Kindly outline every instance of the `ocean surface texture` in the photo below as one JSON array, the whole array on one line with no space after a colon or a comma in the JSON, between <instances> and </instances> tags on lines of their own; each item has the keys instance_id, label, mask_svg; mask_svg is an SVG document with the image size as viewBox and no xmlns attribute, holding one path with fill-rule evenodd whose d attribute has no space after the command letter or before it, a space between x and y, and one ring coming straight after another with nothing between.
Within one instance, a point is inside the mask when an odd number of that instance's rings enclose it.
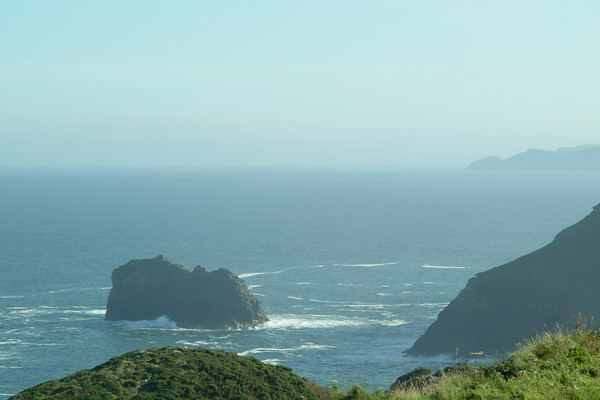
<instances>
[{"instance_id":1,"label":"ocean surface texture","mask_svg":"<svg viewBox=\"0 0 600 400\"><path fill-rule=\"evenodd\" d=\"M453 361L451 356L428 359L405 357L401 352L411 346L448 302L479 272L515 259L550 242L556 233L587 215L600 200L600 173L568 172L487 173L461 172L296 172L92 171L80 172L0 170L0 400L41 382L95 366L127 351L170 345L221 349L292 367L295 372L323 385L360 383L371 389L387 389L396 377L421 365L436 369ZM225 267L242 277L262 302L270 322L258 329L244 331L179 329L167 318L140 322L108 322L103 320L113 269L135 258L151 258L160 254L191 269L199 263L210 270Z\"/></svg>"}]
</instances>

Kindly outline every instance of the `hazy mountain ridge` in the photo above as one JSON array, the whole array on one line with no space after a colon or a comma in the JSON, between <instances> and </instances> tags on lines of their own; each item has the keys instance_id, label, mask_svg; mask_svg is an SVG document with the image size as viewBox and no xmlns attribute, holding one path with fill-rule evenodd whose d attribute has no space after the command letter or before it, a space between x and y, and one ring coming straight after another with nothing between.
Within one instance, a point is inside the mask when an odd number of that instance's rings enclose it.
<instances>
[{"instance_id":1,"label":"hazy mountain ridge","mask_svg":"<svg viewBox=\"0 0 600 400\"><path fill-rule=\"evenodd\" d=\"M600 144L596 145L585 145L569 148L561 148L555 151L548 151L535 149L531 149L506 159L501 159L496 156L491 156L475 161L468 166L467 170L477 171L486 170L600 170Z\"/></svg>"}]
</instances>

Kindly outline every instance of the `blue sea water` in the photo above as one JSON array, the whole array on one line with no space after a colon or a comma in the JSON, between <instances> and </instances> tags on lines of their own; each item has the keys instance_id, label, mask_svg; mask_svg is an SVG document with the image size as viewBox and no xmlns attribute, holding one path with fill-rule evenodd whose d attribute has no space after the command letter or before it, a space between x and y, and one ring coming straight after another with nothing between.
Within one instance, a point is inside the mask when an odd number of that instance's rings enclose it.
<instances>
[{"instance_id":1,"label":"blue sea water","mask_svg":"<svg viewBox=\"0 0 600 400\"><path fill-rule=\"evenodd\" d=\"M587 215L600 200L600 174L587 172L472 173L459 171L190 171L114 170L78 172L6 169L0 171L0 400L41 382L95 366L127 351L169 345L222 349L291 367L297 373L323 385L359 383L371 389L385 389L400 375L422 365L437 369L452 361L451 357L425 358L405 357L403 353L475 274L525 254L551 241L556 233ZM179 329L167 319L137 322L108 322L103 320L112 270L134 258L151 258L160 254L191 269L200 264L211 270L224 267L241 276L261 301L271 321L259 329L238 331L225 330Z\"/></svg>"}]
</instances>

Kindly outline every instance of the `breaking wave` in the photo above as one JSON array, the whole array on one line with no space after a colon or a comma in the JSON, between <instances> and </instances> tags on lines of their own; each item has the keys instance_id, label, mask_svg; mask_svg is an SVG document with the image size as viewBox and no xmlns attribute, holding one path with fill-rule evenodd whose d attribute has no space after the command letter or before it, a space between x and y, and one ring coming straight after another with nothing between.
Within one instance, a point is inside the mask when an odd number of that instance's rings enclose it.
<instances>
[{"instance_id":1,"label":"breaking wave","mask_svg":"<svg viewBox=\"0 0 600 400\"><path fill-rule=\"evenodd\" d=\"M298 329L313 329L332 328L348 326L355 326L368 325L367 321L360 320L330 315L299 315L288 314L284 315L278 315L270 316L270 321L263 325L260 329L275 329L279 330Z\"/></svg>"},{"instance_id":2,"label":"breaking wave","mask_svg":"<svg viewBox=\"0 0 600 400\"><path fill-rule=\"evenodd\" d=\"M122 321L115 321L114 323L119 326L125 329L130 329L134 330L139 329L178 329L177 324L173 321L171 321L168 317L163 315L154 320L150 320L130 321L126 320Z\"/></svg>"},{"instance_id":3,"label":"breaking wave","mask_svg":"<svg viewBox=\"0 0 600 400\"><path fill-rule=\"evenodd\" d=\"M261 275L278 274L284 271L282 270L278 270L280 271L266 272L256 272L239 274L238 277L242 279Z\"/></svg>"},{"instance_id":4,"label":"breaking wave","mask_svg":"<svg viewBox=\"0 0 600 400\"><path fill-rule=\"evenodd\" d=\"M436 269L464 269L467 267L459 266L439 266L433 265L425 264L421 267L423 268Z\"/></svg>"},{"instance_id":5,"label":"breaking wave","mask_svg":"<svg viewBox=\"0 0 600 400\"><path fill-rule=\"evenodd\" d=\"M246 356L267 353L292 353L307 350L323 350L333 348L336 346L325 345L321 345L309 342L296 347L284 348L256 348L237 353L241 356Z\"/></svg>"},{"instance_id":6,"label":"breaking wave","mask_svg":"<svg viewBox=\"0 0 600 400\"><path fill-rule=\"evenodd\" d=\"M335 264L337 267L337 265L345 267L374 267L392 265L396 265L400 263L398 262L389 262L385 263L367 263L347 264Z\"/></svg>"}]
</instances>

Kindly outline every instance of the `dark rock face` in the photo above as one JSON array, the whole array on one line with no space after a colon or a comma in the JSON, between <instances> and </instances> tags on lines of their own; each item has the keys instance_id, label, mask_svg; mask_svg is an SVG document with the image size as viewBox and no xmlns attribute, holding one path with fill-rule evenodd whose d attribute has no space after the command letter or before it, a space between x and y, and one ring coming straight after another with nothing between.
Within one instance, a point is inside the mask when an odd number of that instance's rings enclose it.
<instances>
[{"instance_id":1,"label":"dark rock face","mask_svg":"<svg viewBox=\"0 0 600 400\"><path fill-rule=\"evenodd\" d=\"M399 377L395 382L390 388L390 391L411 389L414 388L421 389L430 384L431 379L434 374L431 370L423 367L418 367L412 371Z\"/></svg>"},{"instance_id":2,"label":"dark rock face","mask_svg":"<svg viewBox=\"0 0 600 400\"><path fill-rule=\"evenodd\" d=\"M495 156L491 156L474 162L468 166L467 170L600 170L600 145L585 145L572 148L563 148L556 151L547 151L531 149L503 160Z\"/></svg>"},{"instance_id":3,"label":"dark rock face","mask_svg":"<svg viewBox=\"0 0 600 400\"><path fill-rule=\"evenodd\" d=\"M584 319L600 321L600 221L600 203L592 213L577 223L559 233L551 243L536 251L511 262L478 274L470 280L462 291L439 315L437 319L406 353L413 355L459 354L463 356L482 351L489 355L514 350L514 345L541 332L554 329L558 324L569 328L573 323L573 316L580 313Z\"/></svg>"},{"instance_id":4,"label":"dark rock face","mask_svg":"<svg viewBox=\"0 0 600 400\"><path fill-rule=\"evenodd\" d=\"M417 389L423 389L429 385L435 383L442 377L446 375L463 374L467 374L475 370L474 366L467 362L460 362L456 364L439 370L435 373L427 368L419 367L410 372L399 377L391 386L389 390L391 392L400 390Z\"/></svg>"},{"instance_id":5,"label":"dark rock face","mask_svg":"<svg viewBox=\"0 0 600 400\"><path fill-rule=\"evenodd\" d=\"M206 269L198 266L192 272L179 265L171 263L162 255L153 259L141 260L134 260L114 270L112 274L113 286L109 294L105 319L113 321L124 320L152 320L165 315L180 327L191 328L200 327L210 329L254 327L268 321L262 309L260 301L250 293L245 283L234 274L226 269L221 269L209 273Z\"/></svg>"}]
</instances>

